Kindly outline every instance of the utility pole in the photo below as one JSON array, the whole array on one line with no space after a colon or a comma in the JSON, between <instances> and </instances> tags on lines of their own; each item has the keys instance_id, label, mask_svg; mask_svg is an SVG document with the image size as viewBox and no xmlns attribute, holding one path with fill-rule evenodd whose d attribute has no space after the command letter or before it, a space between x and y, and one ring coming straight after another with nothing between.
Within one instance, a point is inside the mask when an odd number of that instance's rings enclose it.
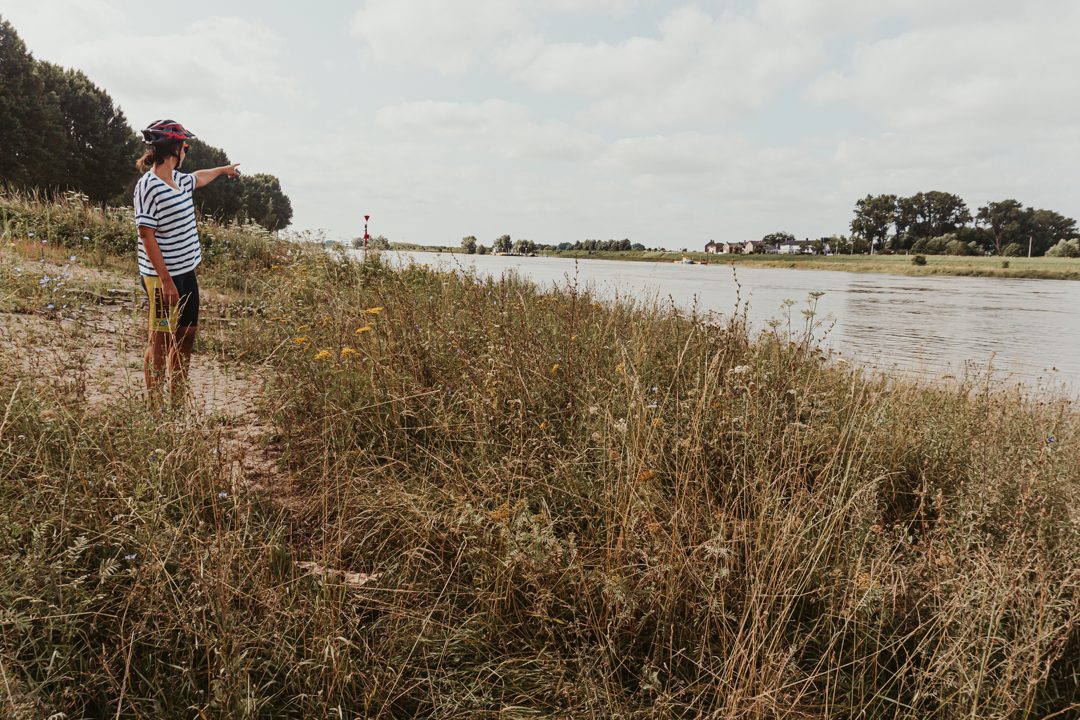
<instances>
[{"instance_id":1,"label":"utility pole","mask_svg":"<svg viewBox=\"0 0 1080 720\"><path fill-rule=\"evenodd\" d=\"M1029 243L1028 254L1028 258L1032 258L1032 236L1033 235L1029 234Z\"/></svg>"}]
</instances>

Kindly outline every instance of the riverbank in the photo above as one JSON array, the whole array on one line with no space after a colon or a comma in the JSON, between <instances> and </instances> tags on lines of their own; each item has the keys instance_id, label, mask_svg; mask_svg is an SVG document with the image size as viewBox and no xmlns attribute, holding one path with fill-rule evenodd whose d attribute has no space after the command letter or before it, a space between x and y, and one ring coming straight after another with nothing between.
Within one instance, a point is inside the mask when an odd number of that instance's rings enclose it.
<instances>
[{"instance_id":1,"label":"riverbank","mask_svg":"<svg viewBox=\"0 0 1080 720\"><path fill-rule=\"evenodd\" d=\"M541 716L556 717L892 717L899 705L919 716L1067 716L1080 707L1080 419L1069 401L976 383L924 384L873 376L823 358L806 327L751 335L740 317L721 327L667 306L604 303L577 287L543 291L524 281L361 262L242 229L203 226L212 249L200 274L205 304L194 368L247 400L245 409L195 400L171 411L150 412L141 401L137 366L143 319L129 255L108 252L131 238L130 218L106 218L90 207L8 205L0 267L0 608L0 650L7 715L293 717ZM100 366L128 368L101 391Z\"/></svg>"},{"instance_id":2,"label":"riverbank","mask_svg":"<svg viewBox=\"0 0 1080 720\"><path fill-rule=\"evenodd\" d=\"M692 252L604 252L568 251L550 254L557 257L570 257L582 259L602 259L647 262L678 262L684 257L703 263L741 266L895 274L913 276L937 275L1080 280L1080 258L1019 258L944 256L927 255L925 265L913 265L912 256L902 255L834 255L828 256L806 255L721 255Z\"/></svg>"},{"instance_id":3,"label":"riverbank","mask_svg":"<svg viewBox=\"0 0 1080 720\"><path fill-rule=\"evenodd\" d=\"M915 265L910 255L788 255L766 254L742 255L722 255L699 252L644 251L562 251L541 253L541 256L588 260L595 259L641 262L680 262L684 257L700 264L811 270L828 270L865 273L880 273L911 276L930 276L935 275L981 277L1080 280L1080 258L1017 258L927 255L925 265ZM426 248L430 252L461 253L461 248ZM407 249L401 248L402 252L421 251L419 247Z\"/></svg>"}]
</instances>

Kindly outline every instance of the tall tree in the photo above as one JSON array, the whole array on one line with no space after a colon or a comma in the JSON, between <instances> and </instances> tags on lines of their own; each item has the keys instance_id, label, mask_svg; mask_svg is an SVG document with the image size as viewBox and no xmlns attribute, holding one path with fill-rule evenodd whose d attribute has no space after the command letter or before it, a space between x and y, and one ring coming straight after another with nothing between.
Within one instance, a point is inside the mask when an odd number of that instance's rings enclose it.
<instances>
[{"instance_id":1,"label":"tall tree","mask_svg":"<svg viewBox=\"0 0 1080 720\"><path fill-rule=\"evenodd\" d=\"M47 94L37 63L11 24L0 16L0 149L0 181L24 188L55 186L62 179L65 162L65 137L57 100Z\"/></svg>"},{"instance_id":2,"label":"tall tree","mask_svg":"<svg viewBox=\"0 0 1080 720\"><path fill-rule=\"evenodd\" d=\"M794 235L788 232L781 231L768 234L763 237L762 242L772 245L777 245L794 243L796 239Z\"/></svg>"},{"instance_id":3,"label":"tall tree","mask_svg":"<svg viewBox=\"0 0 1080 720\"><path fill-rule=\"evenodd\" d=\"M897 198L896 207L896 249L908 249L916 239L938 237L954 232L971 221L972 216L963 199L954 194L940 191L931 191L926 193L920 192L910 197Z\"/></svg>"},{"instance_id":4,"label":"tall tree","mask_svg":"<svg viewBox=\"0 0 1080 720\"><path fill-rule=\"evenodd\" d=\"M475 236L467 236L462 238L461 242L461 246L467 254L475 254L477 251L477 240Z\"/></svg>"},{"instance_id":5,"label":"tall tree","mask_svg":"<svg viewBox=\"0 0 1080 720\"><path fill-rule=\"evenodd\" d=\"M0 20L0 140L4 148L0 155L0 179L18 186L45 190L76 189L96 201L127 201L126 192L135 176L134 160L139 148L137 139L123 114L105 91L95 85L82 72L64 69L54 64L35 61L9 22Z\"/></svg>"},{"instance_id":6,"label":"tall tree","mask_svg":"<svg viewBox=\"0 0 1080 720\"><path fill-rule=\"evenodd\" d=\"M502 235L493 242L493 251L495 252L508 253L512 251L513 244L510 235Z\"/></svg>"},{"instance_id":7,"label":"tall tree","mask_svg":"<svg viewBox=\"0 0 1080 720\"><path fill-rule=\"evenodd\" d=\"M65 133L63 174L54 184L79 190L93 200L100 202L119 199L136 174L134 159L141 146L122 112L107 93L89 80L81 71L64 69L51 63L42 62L38 67L47 95L55 100Z\"/></svg>"},{"instance_id":8,"label":"tall tree","mask_svg":"<svg viewBox=\"0 0 1080 720\"><path fill-rule=\"evenodd\" d=\"M290 200L281 189L279 180L275 176L268 174L241 175L240 183L244 204L244 209L248 218L269 230L275 231L289 226L293 212Z\"/></svg>"},{"instance_id":9,"label":"tall tree","mask_svg":"<svg viewBox=\"0 0 1080 720\"><path fill-rule=\"evenodd\" d=\"M1065 241L1079 237L1076 220L1072 219L1050 210L1028 208L1026 225L1029 235L1033 254L1041 256L1061 241Z\"/></svg>"},{"instance_id":10,"label":"tall tree","mask_svg":"<svg viewBox=\"0 0 1080 720\"><path fill-rule=\"evenodd\" d=\"M536 245L533 241L526 239L519 239L514 242L512 248L514 253L523 254L528 254L536 252Z\"/></svg>"},{"instance_id":11,"label":"tall tree","mask_svg":"<svg viewBox=\"0 0 1080 720\"><path fill-rule=\"evenodd\" d=\"M1027 217L1022 204L1014 199L1007 199L1000 201L990 202L979 208L977 216L978 222L988 229L992 237L996 254L1001 255L1003 245L1015 242L1026 245L1027 239L1025 232Z\"/></svg>"},{"instance_id":12,"label":"tall tree","mask_svg":"<svg viewBox=\"0 0 1080 720\"><path fill-rule=\"evenodd\" d=\"M889 231L895 222L897 214L897 197L892 194L868 195L857 202L855 208L855 215L850 224L850 228L854 236L865 240L869 243L872 253L875 246L884 246L889 236Z\"/></svg>"}]
</instances>

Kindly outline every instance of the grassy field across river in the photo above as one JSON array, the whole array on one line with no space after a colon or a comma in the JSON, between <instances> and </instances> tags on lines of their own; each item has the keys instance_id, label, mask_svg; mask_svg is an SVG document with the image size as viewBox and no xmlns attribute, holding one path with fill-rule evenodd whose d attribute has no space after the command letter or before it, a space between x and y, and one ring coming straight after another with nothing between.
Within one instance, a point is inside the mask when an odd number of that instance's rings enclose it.
<instances>
[{"instance_id":1,"label":"grassy field across river","mask_svg":"<svg viewBox=\"0 0 1080 720\"><path fill-rule=\"evenodd\" d=\"M647 719L1071 718L1080 710L1080 418L1072 401L976 377L936 384L873 375L831 358L818 347L813 302L758 334L737 314L720 325L666 304L606 303L573 285L544 290L510 274L498 278L357 259L248 228L203 223L202 312L190 396L170 409L149 409L140 388L146 312L135 279L133 218L127 210L102 211L73 198L53 205L0 194L0 716L6 718L604 718Z\"/></svg>"},{"instance_id":2,"label":"grassy field across river","mask_svg":"<svg viewBox=\"0 0 1080 720\"><path fill-rule=\"evenodd\" d=\"M919 276L924 275L939 275L1080 280L1080 259L1041 257L1033 258L926 255L926 265L914 265L911 255L786 255L766 254L744 255L718 255L699 252L605 251L566 251L551 254L558 257L659 262L678 262L684 257L710 264L734 264L738 266L870 272Z\"/></svg>"}]
</instances>

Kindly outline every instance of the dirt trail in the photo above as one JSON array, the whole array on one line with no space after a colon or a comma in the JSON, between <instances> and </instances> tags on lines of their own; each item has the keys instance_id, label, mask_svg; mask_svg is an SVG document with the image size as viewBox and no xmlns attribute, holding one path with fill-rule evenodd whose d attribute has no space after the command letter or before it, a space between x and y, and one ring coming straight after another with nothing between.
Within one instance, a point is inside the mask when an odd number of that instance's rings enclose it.
<instances>
[{"instance_id":1,"label":"dirt trail","mask_svg":"<svg viewBox=\"0 0 1080 720\"><path fill-rule=\"evenodd\" d=\"M25 268L36 276L64 276L69 284L59 295L58 309L51 309L39 298L19 295L18 302L0 306L0 372L9 372L12 366L41 392L51 388L77 393L90 411L103 410L118 400L144 401L143 355L146 345L146 302L136 283L122 273L45 260L28 261L0 248L0 265ZM259 410L271 368L230 359L226 354L212 351L218 328L212 306L224 304L226 298L204 290L204 303L210 310L202 324L189 372L189 413L220 432L219 454L230 484L236 491L247 490L261 493L283 511L289 523L305 524L307 498L293 474L279 465L280 451L273 441L273 431ZM375 576L339 571L308 560L297 565L310 574L351 585L365 584ZM23 312L9 311L19 305Z\"/></svg>"},{"instance_id":2,"label":"dirt trail","mask_svg":"<svg viewBox=\"0 0 1080 720\"><path fill-rule=\"evenodd\" d=\"M0 366L12 365L18 370L40 380L42 386L73 388L85 400L89 409L102 408L119 398L141 399L144 395L143 356L146 340L144 299L133 292L116 292L103 303L49 312L17 313L0 311ZM190 366L188 399L191 413L220 425L222 446L233 484L269 492L284 502L289 497L292 483L278 471L277 453L267 440L272 430L264 424L257 410L266 374L264 368L230 361L222 356L200 351L198 344Z\"/></svg>"}]
</instances>

